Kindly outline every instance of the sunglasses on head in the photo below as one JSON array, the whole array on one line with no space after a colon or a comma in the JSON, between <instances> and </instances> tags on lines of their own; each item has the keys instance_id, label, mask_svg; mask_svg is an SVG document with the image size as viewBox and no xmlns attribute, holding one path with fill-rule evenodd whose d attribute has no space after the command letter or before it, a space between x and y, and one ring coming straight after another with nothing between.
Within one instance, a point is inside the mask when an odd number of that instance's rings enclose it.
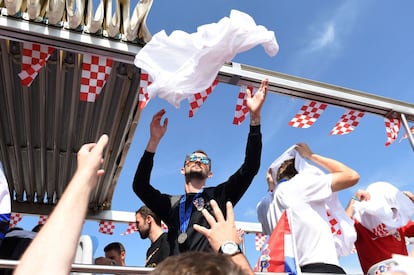
<instances>
[{"instance_id":1,"label":"sunglasses on head","mask_svg":"<svg viewBox=\"0 0 414 275\"><path fill-rule=\"evenodd\" d=\"M199 161L203 164L208 165L210 164L210 159L206 157L202 156L198 156L193 154L191 155L190 155L186 157L186 161L190 162L194 162Z\"/></svg>"}]
</instances>

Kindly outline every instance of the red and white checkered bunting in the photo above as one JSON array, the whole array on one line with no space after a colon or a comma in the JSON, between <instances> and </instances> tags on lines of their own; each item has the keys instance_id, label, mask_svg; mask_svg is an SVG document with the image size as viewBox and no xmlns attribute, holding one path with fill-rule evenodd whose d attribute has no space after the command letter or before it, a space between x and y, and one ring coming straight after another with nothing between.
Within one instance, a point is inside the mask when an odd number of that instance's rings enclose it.
<instances>
[{"instance_id":1,"label":"red and white checkered bunting","mask_svg":"<svg viewBox=\"0 0 414 275\"><path fill-rule=\"evenodd\" d=\"M393 143L396 139L400 130L400 124L401 122L399 118L389 118L385 117L384 119L386 130L387 136L387 140L385 144L385 146L388 146Z\"/></svg>"},{"instance_id":2,"label":"red and white checkered bunting","mask_svg":"<svg viewBox=\"0 0 414 275\"><path fill-rule=\"evenodd\" d=\"M261 251L261 250L266 242L267 236L268 235L264 235L266 234L259 232L261 233L256 233L255 238L255 247L257 251Z\"/></svg>"},{"instance_id":3,"label":"red and white checkered bunting","mask_svg":"<svg viewBox=\"0 0 414 275\"><path fill-rule=\"evenodd\" d=\"M41 225L45 224L48 218L48 216L42 215L40 215L39 218L38 224Z\"/></svg>"},{"instance_id":4,"label":"red and white checkered bunting","mask_svg":"<svg viewBox=\"0 0 414 275\"><path fill-rule=\"evenodd\" d=\"M124 232L120 234L122 235L128 235L133 233L137 231L136 223L134 222L129 222L128 225L127 230Z\"/></svg>"},{"instance_id":5,"label":"red and white checkered bunting","mask_svg":"<svg viewBox=\"0 0 414 275\"><path fill-rule=\"evenodd\" d=\"M143 110L150 99L149 95L147 91L147 87L152 84L152 82L148 73L142 70L140 76L139 98L139 109Z\"/></svg>"},{"instance_id":6,"label":"red and white checkered bunting","mask_svg":"<svg viewBox=\"0 0 414 275\"><path fill-rule=\"evenodd\" d=\"M337 220L332 215L329 210L328 212L327 210L327 215L329 222L331 226L331 229L332 235L342 235L342 230L341 232L340 226Z\"/></svg>"},{"instance_id":7,"label":"red and white checkered bunting","mask_svg":"<svg viewBox=\"0 0 414 275\"><path fill-rule=\"evenodd\" d=\"M237 100L234 117L233 120L233 124L238 125L240 125L245 119L248 114L249 111L247 107L247 96L246 89L248 89L252 92L252 96L258 89L251 86L248 86L242 85Z\"/></svg>"},{"instance_id":8,"label":"red and white checkered bunting","mask_svg":"<svg viewBox=\"0 0 414 275\"><path fill-rule=\"evenodd\" d=\"M332 130L331 129L330 135L342 135L347 134L351 132L358 126L359 122L359 120L363 117L365 113L363 112L358 111L354 110L348 110L347 112L342 115L340 119Z\"/></svg>"},{"instance_id":9,"label":"red and white checkered bunting","mask_svg":"<svg viewBox=\"0 0 414 275\"><path fill-rule=\"evenodd\" d=\"M102 234L107 234L112 235L114 231L115 227L115 226L112 221L101 220L99 224L99 232L104 233Z\"/></svg>"},{"instance_id":10,"label":"red and white checkered bunting","mask_svg":"<svg viewBox=\"0 0 414 275\"><path fill-rule=\"evenodd\" d=\"M109 77L112 68L113 60L108 58L94 55L84 54L83 58L81 78L80 95L80 101L95 102L106 82Z\"/></svg>"},{"instance_id":11,"label":"red and white checkered bunting","mask_svg":"<svg viewBox=\"0 0 414 275\"><path fill-rule=\"evenodd\" d=\"M22 219L22 214L18 213L13 213L12 211L11 216L9 223L9 228L14 228Z\"/></svg>"},{"instance_id":12,"label":"red and white checkered bunting","mask_svg":"<svg viewBox=\"0 0 414 275\"><path fill-rule=\"evenodd\" d=\"M327 107L327 104L317 102L313 101L308 101L302 106L300 110L295 116L288 124L293 127L302 128L308 128L313 125L313 124L320 116Z\"/></svg>"},{"instance_id":13,"label":"red and white checkered bunting","mask_svg":"<svg viewBox=\"0 0 414 275\"><path fill-rule=\"evenodd\" d=\"M211 86L206 89L202 92L201 92L194 94L188 98L190 107L189 113L189 117L193 117L196 111L203 105L207 98L212 92L214 88L218 85L219 81L217 77L213 82Z\"/></svg>"},{"instance_id":14,"label":"red and white checkered bunting","mask_svg":"<svg viewBox=\"0 0 414 275\"><path fill-rule=\"evenodd\" d=\"M399 143L405 139L409 138L408 137L407 133L406 132L400 140ZM410 129L411 134L414 134L414 127L413 125Z\"/></svg>"},{"instance_id":15,"label":"red and white checkered bunting","mask_svg":"<svg viewBox=\"0 0 414 275\"><path fill-rule=\"evenodd\" d=\"M21 72L18 74L21 80L21 85L29 87L37 76L40 70L45 66L47 61L52 53L54 52L55 48L43 45L37 44L27 43L23 43L23 48Z\"/></svg>"}]
</instances>

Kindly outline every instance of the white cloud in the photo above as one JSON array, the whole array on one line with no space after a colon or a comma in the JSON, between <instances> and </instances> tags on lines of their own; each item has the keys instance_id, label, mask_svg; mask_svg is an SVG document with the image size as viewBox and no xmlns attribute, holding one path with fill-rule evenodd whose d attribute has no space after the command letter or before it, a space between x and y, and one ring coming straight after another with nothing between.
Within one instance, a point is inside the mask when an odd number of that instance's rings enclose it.
<instances>
[{"instance_id":1,"label":"white cloud","mask_svg":"<svg viewBox=\"0 0 414 275\"><path fill-rule=\"evenodd\" d=\"M328 22L325 27L323 31L316 36L311 42L308 51L318 51L323 49L334 43L335 39L335 35L336 31L334 22Z\"/></svg>"}]
</instances>

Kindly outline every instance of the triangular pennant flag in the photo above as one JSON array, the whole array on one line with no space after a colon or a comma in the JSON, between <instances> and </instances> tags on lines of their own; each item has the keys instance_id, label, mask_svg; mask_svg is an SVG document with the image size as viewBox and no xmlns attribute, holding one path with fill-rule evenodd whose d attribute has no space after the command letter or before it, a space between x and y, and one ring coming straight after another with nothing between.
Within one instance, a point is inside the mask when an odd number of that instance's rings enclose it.
<instances>
[{"instance_id":1,"label":"triangular pennant flag","mask_svg":"<svg viewBox=\"0 0 414 275\"><path fill-rule=\"evenodd\" d=\"M104 233L102 234L107 234L112 235L114 231L115 227L115 226L112 221L101 220L99 224L99 232Z\"/></svg>"},{"instance_id":2,"label":"triangular pennant flag","mask_svg":"<svg viewBox=\"0 0 414 275\"><path fill-rule=\"evenodd\" d=\"M95 102L106 82L109 77L112 68L113 60L108 58L89 54L84 54L83 56L82 71L81 76L80 97L80 101Z\"/></svg>"},{"instance_id":3,"label":"triangular pennant flag","mask_svg":"<svg viewBox=\"0 0 414 275\"><path fill-rule=\"evenodd\" d=\"M120 234L123 235L128 235L133 233L137 231L138 231L136 224L136 222L129 222L128 225L127 230L124 232Z\"/></svg>"},{"instance_id":4,"label":"triangular pennant flag","mask_svg":"<svg viewBox=\"0 0 414 275\"><path fill-rule=\"evenodd\" d=\"M268 236L261 232L257 233L256 232L255 239L255 247L257 251L261 251L266 241L267 237Z\"/></svg>"},{"instance_id":5,"label":"triangular pennant flag","mask_svg":"<svg viewBox=\"0 0 414 275\"><path fill-rule=\"evenodd\" d=\"M233 124L238 125L240 125L245 119L248 114L249 111L247 105L247 96L246 89L249 89L253 95L257 90L258 89L251 86L248 86L242 85L237 100L234 117L233 120Z\"/></svg>"},{"instance_id":6,"label":"triangular pennant flag","mask_svg":"<svg viewBox=\"0 0 414 275\"><path fill-rule=\"evenodd\" d=\"M353 131L355 127L357 127L359 123L359 120L364 116L364 112L362 112L354 110L349 110L343 114L340 119L336 124L334 128L331 130L330 135L342 135L347 134Z\"/></svg>"},{"instance_id":7,"label":"triangular pennant flag","mask_svg":"<svg viewBox=\"0 0 414 275\"><path fill-rule=\"evenodd\" d=\"M400 140L399 143L403 140L408 138L408 136L406 132ZM410 131L413 135L414 133L414 127L413 125L410 129Z\"/></svg>"},{"instance_id":8,"label":"triangular pennant flag","mask_svg":"<svg viewBox=\"0 0 414 275\"><path fill-rule=\"evenodd\" d=\"M400 130L400 124L401 122L399 118L389 118L385 117L384 119L386 130L387 136L387 140L385 144L385 146L388 146L393 143L396 139Z\"/></svg>"},{"instance_id":9,"label":"triangular pennant flag","mask_svg":"<svg viewBox=\"0 0 414 275\"><path fill-rule=\"evenodd\" d=\"M27 43L23 43L22 64L22 71L18 74L21 80L21 85L29 87L37 76L40 70L45 66L47 61L52 53L54 52L55 48L43 45L37 44Z\"/></svg>"},{"instance_id":10,"label":"triangular pennant flag","mask_svg":"<svg viewBox=\"0 0 414 275\"><path fill-rule=\"evenodd\" d=\"M11 216L9 224L9 228L13 228L17 226L16 225L22 220L22 214L18 213L13 213L15 212L11 213Z\"/></svg>"},{"instance_id":11,"label":"triangular pennant flag","mask_svg":"<svg viewBox=\"0 0 414 275\"><path fill-rule=\"evenodd\" d=\"M288 124L293 127L302 128L308 128L313 125L313 124L320 116L327 107L327 104L317 102L313 101L308 101L302 106L300 110Z\"/></svg>"},{"instance_id":12,"label":"triangular pennant flag","mask_svg":"<svg viewBox=\"0 0 414 275\"><path fill-rule=\"evenodd\" d=\"M149 95L147 91L147 87L152 84L152 82L148 73L142 70L141 71L140 78L139 97L139 109L144 109L150 99Z\"/></svg>"},{"instance_id":13,"label":"triangular pennant flag","mask_svg":"<svg viewBox=\"0 0 414 275\"><path fill-rule=\"evenodd\" d=\"M38 224L41 225L45 224L48 218L48 216L42 215L40 215L39 218Z\"/></svg>"},{"instance_id":14,"label":"triangular pennant flag","mask_svg":"<svg viewBox=\"0 0 414 275\"><path fill-rule=\"evenodd\" d=\"M219 81L217 77L213 82L211 86L210 86L202 92L197 93L193 94L188 98L190 107L189 113L189 117L193 117L196 111L203 105L207 98L212 92L214 88L218 85Z\"/></svg>"},{"instance_id":15,"label":"triangular pennant flag","mask_svg":"<svg viewBox=\"0 0 414 275\"><path fill-rule=\"evenodd\" d=\"M282 214L277 224L270 237L266 246L262 251L258 261L255 267L255 272L284 272L290 274L301 274L301 272L297 262L295 242L291 230L289 223L287 209Z\"/></svg>"}]
</instances>

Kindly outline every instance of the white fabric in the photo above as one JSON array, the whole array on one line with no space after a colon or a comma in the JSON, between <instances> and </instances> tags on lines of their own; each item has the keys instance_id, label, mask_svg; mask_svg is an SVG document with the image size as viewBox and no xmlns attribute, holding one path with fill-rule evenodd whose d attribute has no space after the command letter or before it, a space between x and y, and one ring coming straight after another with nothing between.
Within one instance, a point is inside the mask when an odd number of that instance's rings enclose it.
<instances>
[{"instance_id":1,"label":"white fabric","mask_svg":"<svg viewBox=\"0 0 414 275\"><path fill-rule=\"evenodd\" d=\"M413 275L414 273L414 259L412 256L408 256L396 254L393 254L392 260L395 261L396 265L392 266L390 269L390 271L394 272L398 272L409 275Z\"/></svg>"},{"instance_id":2,"label":"white fabric","mask_svg":"<svg viewBox=\"0 0 414 275\"><path fill-rule=\"evenodd\" d=\"M7 214L11 213L11 201L9 189L7 180L4 173L3 167L1 161L0 163L0 214Z\"/></svg>"},{"instance_id":3,"label":"white fabric","mask_svg":"<svg viewBox=\"0 0 414 275\"><path fill-rule=\"evenodd\" d=\"M236 10L232 10L229 17L224 17L218 22L200 26L195 33L190 34L179 30L173 31L168 37L163 30L154 35L151 40L138 53L135 58L134 64L148 72L153 80L152 85L148 86L148 93L151 99L157 96L166 100L178 109L182 100L209 87L216 77L220 69L226 61L231 61L238 53L246 51L257 45L261 44L268 55L273 56L277 54L279 47L273 31L268 31L264 26L256 25L255 21L247 14Z\"/></svg>"},{"instance_id":4,"label":"white fabric","mask_svg":"<svg viewBox=\"0 0 414 275\"><path fill-rule=\"evenodd\" d=\"M258 221L262 224L263 232L269 234L272 232L283 211L289 208L293 209L293 232L296 242L298 253L298 261L301 266L308 263L323 262L338 265L338 256L344 256L351 253L356 236L352 220L348 218L342 206L339 201L337 194L333 193L331 189L332 175L323 173L320 169L309 163L295 150L295 146L292 146L271 164L272 172L272 177L276 179L277 170L284 161L290 159L295 158L295 168L299 173L288 181L277 184L273 193L270 192L264 196L257 206ZM342 235L332 235L331 228L327 214L328 209L334 218L338 221Z\"/></svg>"},{"instance_id":5,"label":"white fabric","mask_svg":"<svg viewBox=\"0 0 414 275\"><path fill-rule=\"evenodd\" d=\"M354 217L357 220L367 229L381 237L394 234L397 229L407 224L411 219L414 214L414 203L400 190L388 182L376 182L369 185L366 190L370 193L371 198L367 201L355 202L354 207L355 212Z\"/></svg>"}]
</instances>

